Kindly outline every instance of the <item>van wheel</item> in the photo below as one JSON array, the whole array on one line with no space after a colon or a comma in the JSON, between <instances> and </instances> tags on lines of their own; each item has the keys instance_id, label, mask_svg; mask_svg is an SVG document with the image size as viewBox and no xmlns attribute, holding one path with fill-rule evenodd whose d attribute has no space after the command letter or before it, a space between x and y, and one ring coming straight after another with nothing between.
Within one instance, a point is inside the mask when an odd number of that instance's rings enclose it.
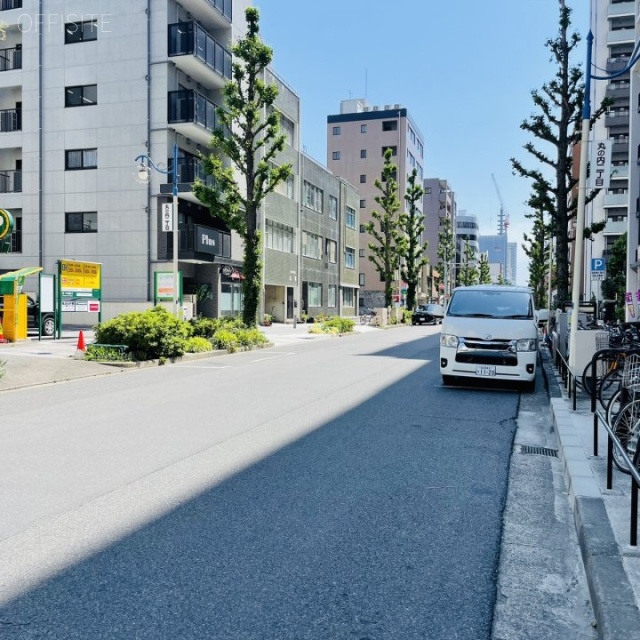
<instances>
[{"instance_id":1,"label":"van wheel","mask_svg":"<svg viewBox=\"0 0 640 640\"><path fill-rule=\"evenodd\" d=\"M454 382L454 376L446 375L442 375L442 381L444 386L449 386L453 384Z\"/></svg>"}]
</instances>

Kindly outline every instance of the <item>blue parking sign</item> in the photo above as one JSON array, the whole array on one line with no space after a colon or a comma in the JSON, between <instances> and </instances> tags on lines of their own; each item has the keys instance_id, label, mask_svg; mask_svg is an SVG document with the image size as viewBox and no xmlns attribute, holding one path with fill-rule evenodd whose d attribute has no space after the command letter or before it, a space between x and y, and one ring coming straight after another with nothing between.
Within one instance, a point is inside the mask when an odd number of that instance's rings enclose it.
<instances>
[{"instance_id":1,"label":"blue parking sign","mask_svg":"<svg viewBox=\"0 0 640 640\"><path fill-rule=\"evenodd\" d=\"M591 263L591 271L597 271L595 272L603 271L603 273L606 269L606 266L604 258L592 258Z\"/></svg>"}]
</instances>

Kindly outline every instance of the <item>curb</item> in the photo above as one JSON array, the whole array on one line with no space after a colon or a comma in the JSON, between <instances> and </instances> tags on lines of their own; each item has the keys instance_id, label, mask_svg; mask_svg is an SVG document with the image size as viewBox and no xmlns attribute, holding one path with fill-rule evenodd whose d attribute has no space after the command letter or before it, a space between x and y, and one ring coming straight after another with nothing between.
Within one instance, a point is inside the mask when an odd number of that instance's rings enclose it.
<instances>
[{"instance_id":1,"label":"curb","mask_svg":"<svg viewBox=\"0 0 640 640\"><path fill-rule=\"evenodd\" d=\"M568 488L568 497L572 511L593 609L597 624L598 639L603 640L627 640L638 635L640 627L640 613L634 593L623 565L619 546L612 529L601 492L588 460L567 401L564 397L552 366L548 352L542 351L544 384L550 400L552 417L558 440L560 458L563 464L565 481Z\"/></svg>"}]
</instances>

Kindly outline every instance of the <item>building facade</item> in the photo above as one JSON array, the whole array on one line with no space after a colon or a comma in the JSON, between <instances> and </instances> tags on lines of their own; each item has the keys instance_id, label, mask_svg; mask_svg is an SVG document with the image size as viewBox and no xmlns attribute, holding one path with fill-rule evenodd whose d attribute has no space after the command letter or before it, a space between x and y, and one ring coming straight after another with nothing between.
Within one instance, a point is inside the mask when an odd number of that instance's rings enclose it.
<instances>
[{"instance_id":1,"label":"building facade","mask_svg":"<svg viewBox=\"0 0 640 640\"><path fill-rule=\"evenodd\" d=\"M424 148L423 136L405 108L398 104L371 107L365 99L342 100L339 114L329 115L327 119L327 166L334 175L341 177L358 188L360 195L358 209L360 214L358 251L360 258L359 287L359 302L362 307L372 308L384 306L384 282L368 258L370 237L364 230L364 225L371 220L371 212L379 208L374 198L382 193L375 187L375 180L381 178L384 161L384 153L389 147L392 151L392 160L397 165L398 195L402 208L404 208L408 178L415 167L418 184L423 182ZM401 288L398 275L397 282L398 304Z\"/></svg>"}]
</instances>

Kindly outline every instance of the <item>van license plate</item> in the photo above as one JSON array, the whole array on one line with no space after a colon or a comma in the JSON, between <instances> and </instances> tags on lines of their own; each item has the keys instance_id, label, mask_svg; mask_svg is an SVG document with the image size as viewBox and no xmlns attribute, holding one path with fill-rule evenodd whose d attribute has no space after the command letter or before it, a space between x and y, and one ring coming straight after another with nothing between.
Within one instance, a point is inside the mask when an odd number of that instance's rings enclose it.
<instances>
[{"instance_id":1,"label":"van license plate","mask_svg":"<svg viewBox=\"0 0 640 640\"><path fill-rule=\"evenodd\" d=\"M496 376L496 367L489 365L476 365L476 375L486 377Z\"/></svg>"}]
</instances>

